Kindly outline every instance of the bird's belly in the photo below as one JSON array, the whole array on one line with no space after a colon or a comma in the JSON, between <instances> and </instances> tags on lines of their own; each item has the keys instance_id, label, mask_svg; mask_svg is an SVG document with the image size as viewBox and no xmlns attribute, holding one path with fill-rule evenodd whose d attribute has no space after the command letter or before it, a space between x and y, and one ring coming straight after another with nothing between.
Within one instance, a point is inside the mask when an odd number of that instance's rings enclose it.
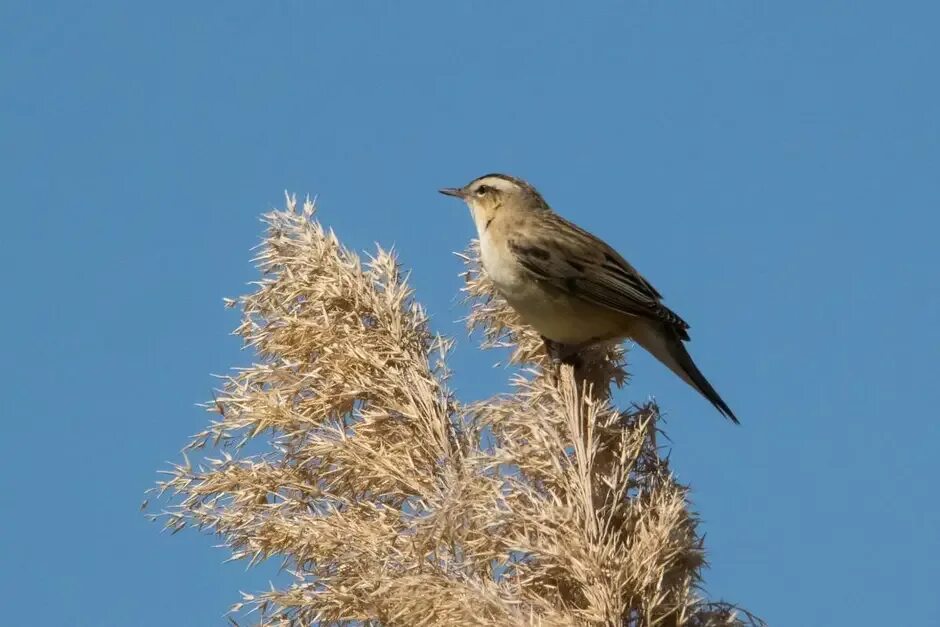
<instances>
[{"instance_id":1,"label":"bird's belly","mask_svg":"<svg viewBox=\"0 0 940 627\"><path fill-rule=\"evenodd\" d=\"M546 289L534 280L526 286L515 286L514 290L500 290L507 301L519 315L524 323L534 328L539 334L553 341L565 344L579 344L595 340L608 339L624 335L624 317L609 310L574 298L565 293Z\"/></svg>"}]
</instances>

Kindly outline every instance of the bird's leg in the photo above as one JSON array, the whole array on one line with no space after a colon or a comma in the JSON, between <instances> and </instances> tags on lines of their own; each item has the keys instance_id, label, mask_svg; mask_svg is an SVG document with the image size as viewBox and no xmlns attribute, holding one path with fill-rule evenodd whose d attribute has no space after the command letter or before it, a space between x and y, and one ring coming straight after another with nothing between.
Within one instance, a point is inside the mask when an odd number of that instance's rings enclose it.
<instances>
[{"instance_id":1,"label":"bird's leg","mask_svg":"<svg viewBox=\"0 0 940 627\"><path fill-rule=\"evenodd\" d=\"M543 336L542 338L547 356L551 359L551 377L553 385L557 388L560 380L561 358L560 345Z\"/></svg>"},{"instance_id":2,"label":"bird's leg","mask_svg":"<svg viewBox=\"0 0 940 627\"><path fill-rule=\"evenodd\" d=\"M544 336L542 338L547 356L551 359L552 366L557 371L561 363L560 345Z\"/></svg>"},{"instance_id":3,"label":"bird's leg","mask_svg":"<svg viewBox=\"0 0 940 627\"><path fill-rule=\"evenodd\" d=\"M556 373L556 379L562 364L570 365L576 370L580 369L582 365L582 360L580 356L580 346L559 343L542 336L546 351L552 362L552 365Z\"/></svg>"},{"instance_id":4,"label":"bird's leg","mask_svg":"<svg viewBox=\"0 0 940 627\"><path fill-rule=\"evenodd\" d=\"M580 353L579 347L575 346L565 346L561 360L562 363L572 366L577 372L583 367L583 360Z\"/></svg>"}]
</instances>

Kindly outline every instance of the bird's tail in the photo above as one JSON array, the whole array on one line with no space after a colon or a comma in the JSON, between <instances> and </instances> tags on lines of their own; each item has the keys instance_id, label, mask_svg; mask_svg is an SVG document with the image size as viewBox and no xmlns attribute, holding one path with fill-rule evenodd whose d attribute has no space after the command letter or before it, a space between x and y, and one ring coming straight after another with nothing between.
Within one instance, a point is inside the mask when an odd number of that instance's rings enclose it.
<instances>
[{"instance_id":1,"label":"bird's tail","mask_svg":"<svg viewBox=\"0 0 940 627\"><path fill-rule=\"evenodd\" d=\"M673 330L663 325L641 324L632 334L635 341L697 391L715 406L717 410L736 424L740 423L730 408L723 400L697 367L685 347L682 341Z\"/></svg>"}]
</instances>

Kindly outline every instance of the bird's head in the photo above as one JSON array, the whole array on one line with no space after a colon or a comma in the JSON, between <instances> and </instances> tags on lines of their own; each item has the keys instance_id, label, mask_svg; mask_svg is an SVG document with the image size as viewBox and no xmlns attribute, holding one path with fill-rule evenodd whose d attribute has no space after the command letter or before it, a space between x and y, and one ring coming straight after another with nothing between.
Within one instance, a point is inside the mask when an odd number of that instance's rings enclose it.
<instances>
[{"instance_id":1,"label":"bird's head","mask_svg":"<svg viewBox=\"0 0 940 627\"><path fill-rule=\"evenodd\" d=\"M536 189L523 180L504 174L489 174L477 178L461 188L445 188L438 191L443 194L460 198L467 204L470 209L479 232L482 233L491 220L498 214L508 212L519 213L548 210L548 206Z\"/></svg>"}]
</instances>

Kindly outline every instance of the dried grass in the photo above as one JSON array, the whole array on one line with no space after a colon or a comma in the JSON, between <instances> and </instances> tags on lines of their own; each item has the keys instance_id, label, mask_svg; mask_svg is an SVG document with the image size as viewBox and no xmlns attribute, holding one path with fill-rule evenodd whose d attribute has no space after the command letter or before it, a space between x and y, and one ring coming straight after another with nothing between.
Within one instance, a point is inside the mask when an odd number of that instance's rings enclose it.
<instances>
[{"instance_id":1,"label":"dried grass","mask_svg":"<svg viewBox=\"0 0 940 627\"><path fill-rule=\"evenodd\" d=\"M527 366L515 380L513 394L465 406L448 391L445 361L451 342L432 333L424 310L416 303L392 255L381 249L364 263L313 220L314 206L289 197L286 210L266 214L267 233L257 261L263 276L252 293L230 303L244 312L237 332L257 356L258 362L229 376L210 410L218 415L206 431L195 436L184 453L210 448L218 451L194 468L185 457L155 489L171 496L167 508L156 516L173 532L191 526L220 535L236 560L282 559L293 576L293 585L247 596L233 607L233 617L266 625L359 624L408 625L593 625L680 626L760 624L759 620L728 604L707 604L698 593L704 553L684 487L675 481L655 445L658 411L652 404L622 412L609 403L609 387L625 380L621 347L598 348L578 373L565 366L556 374L544 360L538 337L521 326L478 269L475 251L467 252L466 293L472 302L469 325L481 331L487 346L509 345L513 362ZM242 447L253 440L265 444L265 454L248 455Z\"/></svg>"}]
</instances>

